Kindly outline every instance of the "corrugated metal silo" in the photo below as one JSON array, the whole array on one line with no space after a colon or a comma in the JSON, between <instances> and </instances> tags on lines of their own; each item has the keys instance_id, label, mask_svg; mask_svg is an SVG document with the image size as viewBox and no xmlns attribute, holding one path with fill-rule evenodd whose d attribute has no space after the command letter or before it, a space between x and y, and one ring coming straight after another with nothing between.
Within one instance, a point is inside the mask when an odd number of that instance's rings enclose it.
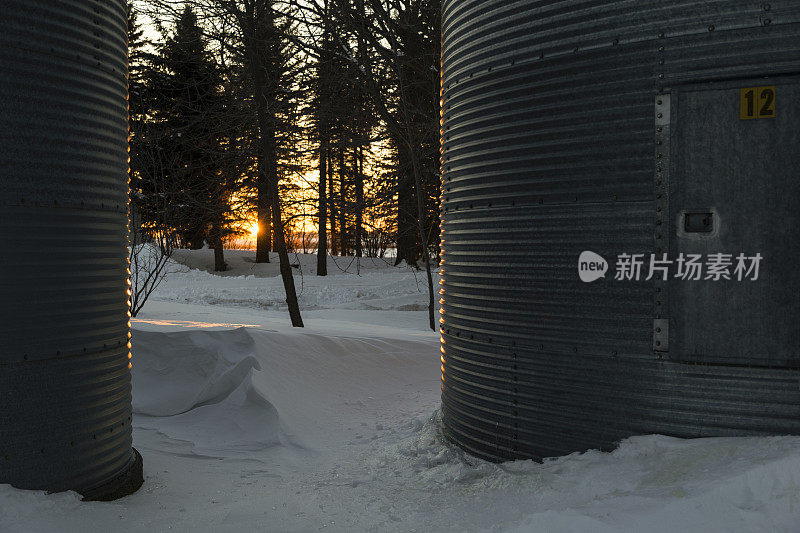
<instances>
[{"instance_id":1,"label":"corrugated metal silo","mask_svg":"<svg viewBox=\"0 0 800 533\"><path fill-rule=\"evenodd\" d=\"M442 158L443 274L442 302L443 416L446 435L471 453L494 460L553 456L591 448L609 449L622 438L637 434L660 433L683 437L800 433L800 253L793 239L800 228L800 183L795 165L800 143L800 1L627 1L443 0ZM608 272L594 282L583 282L578 273L583 252L585 274ZM701 274L687 273L691 257ZM630 268L642 261L639 280Z\"/></svg>"},{"instance_id":2,"label":"corrugated metal silo","mask_svg":"<svg viewBox=\"0 0 800 533\"><path fill-rule=\"evenodd\" d=\"M24 488L58 491L73 489L90 499L108 499L136 490L142 481L141 458L132 447L127 255L127 48L125 0L89 0L49 1L4 0L0 5L0 244L0 298L0 482Z\"/></svg>"}]
</instances>

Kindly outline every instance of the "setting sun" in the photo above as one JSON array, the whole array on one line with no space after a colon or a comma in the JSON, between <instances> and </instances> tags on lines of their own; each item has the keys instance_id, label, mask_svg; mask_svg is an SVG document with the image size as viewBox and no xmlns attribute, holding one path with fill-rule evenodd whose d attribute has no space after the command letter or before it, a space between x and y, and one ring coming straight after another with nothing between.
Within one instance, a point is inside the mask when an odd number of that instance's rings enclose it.
<instances>
[{"instance_id":1,"label":"setting sun","mask_svg":"<svg viewBox=\"0 0 800 533\"><path fill-rule=\"evenodd\" d=\"M249 228L250 234L253 236L257 236L257 235L259 231L259 226L257 222L252 224L251 224Z\"/></svg>"}]
</instances>

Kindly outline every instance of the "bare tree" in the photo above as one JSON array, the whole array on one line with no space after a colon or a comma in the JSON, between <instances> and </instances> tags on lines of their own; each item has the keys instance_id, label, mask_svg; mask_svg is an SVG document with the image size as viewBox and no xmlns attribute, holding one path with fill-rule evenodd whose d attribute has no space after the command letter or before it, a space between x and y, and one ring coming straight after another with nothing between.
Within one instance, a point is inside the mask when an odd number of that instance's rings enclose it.
<instances>
[{"instance_id":1,"label":"bare tree","mask_svg":"<svg viewBox=\"0 0 800 533\"><path fill-rule=\"evenodd\" d=\"M143 119L147 115L144 91L147 56L144 52L146 42L137 20L137 12L130 1L127 5L129 54L129 120L131 151L130 169L131 185L129 208L129 222L130 308L131 316L136 317L152 294L162 281L168 269L169 260L175 245L175 230L165 222L169 215L169 202L163 186L164 182L158 178L164 174L164 155L145 139L151 138L150 125Z\"/></svg>"},{"instance_id":2,"label":"bare tree","mask_svg":"<svg viewBox=\"0 0 800 533\"><path fill-rule=\"evenodd\" d=\"M431 270L431 241L438 236L438 193L431 194L432 189L438 191L438 82L440 47L440 5L438 0L330 0L330 6L317 0L301 2L294 0L298 6L313 13L317 20L334 19L342 31L338 38L339 53L355 65L360 73L361 87L370 98L374 109L381 119L397 149L398 159L398 262L404 259L413 265L418 249L425 264L429 293L429 325L435 330L433 281ZM408 224L416 222L420 247L414 246L408 231ZM353 41L358 44L355 53L349 43Z\"/></svg>"},{"instance_id":3,"label":"bare tree","mask_svg":"<svg viewBox=\"0 0 800 533\"><path fill-rule=\"evenodd\" d=\"M169 271L170 259L176 244L174 231L168 227L143 227L140 219L136 213L136 204L132 203L131 208L129 233L130 237L129 252L130 274L131 287L130 292L130 308L131 316L136 317L152 294L157 288Z\"/></svg>"}]
</instances>

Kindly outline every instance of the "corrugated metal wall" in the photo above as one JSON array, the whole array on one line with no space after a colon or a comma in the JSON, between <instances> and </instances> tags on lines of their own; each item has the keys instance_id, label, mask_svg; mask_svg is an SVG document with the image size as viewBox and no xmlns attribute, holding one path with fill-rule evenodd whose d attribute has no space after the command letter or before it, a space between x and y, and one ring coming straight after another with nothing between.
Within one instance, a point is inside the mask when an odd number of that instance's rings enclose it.
<instances>
[{"instance_id":1,"label":"corrugated metal wall","mask_svg":"<svg viewBox=\"0 0 800 533\"><path fill-rule=\"evenodd\" d=\"M442 68L442 325L443 417L447 437L472 453L490 459L553 456L591 448L609 449L620 439L637 434L661 433L685 437L800 432L800 370L772 364L688 364L679 352L654 345L655 323L684 311L668 308L671 280L582 283L577 275L577 259L583 250L592 250L609 260L612 279L616 254L674 252L675 226L669 201L670 151L669 94L695 86L712 89L768 76L754 85L772 85L776 79L795 84L800 73L800 1L624 1L444 0ZM784 311L800 319L796 294L792 308ZM724 329L725 315L707 327ZM779 232L797 232L796 221Z\"/></svg>"},{"instance_id":2,"label":"corrugated metal wall","mask_svg":"<svg viewBox=\"0 0 800 533\"><path fill-rule=\"evenodd\" d=\"M131 388L130 384L127 249L127 40L125 0L78 0L46 1L4 0L0 5L0 248L0 483L56 491L75 489L90 498L108 497L125 485L134 491L141 459L131 446Z\"/></svg>"}]
</instances>

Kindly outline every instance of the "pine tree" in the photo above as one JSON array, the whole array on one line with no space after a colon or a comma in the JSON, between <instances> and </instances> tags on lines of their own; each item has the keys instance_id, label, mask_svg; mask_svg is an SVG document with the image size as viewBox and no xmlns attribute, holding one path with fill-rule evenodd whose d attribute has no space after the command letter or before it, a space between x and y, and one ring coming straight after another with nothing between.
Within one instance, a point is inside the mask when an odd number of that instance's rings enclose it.
<instances>
[{"instance_id":1,"label":"pine tree","mask_svg":"<svg viewBox=\"0 0 800 533\"><path fill-rule=\"evenodd\" d=\"M149 119L153 124L154 134L152 140L162 154L159 159L165 184L165 192L172 201L173 220L184 243L193 248L200 248L206 240L215 251L215 270L224 270L223 239L230 214L230 197L238 187L239 177L234 164L232 174L226 147L235 136L235 125L227 117L225 99L221 91L221 76L208 47L194 11L187 5L176 21L174 30L158 48L158 54L152 57L147 79L149 102L151 106Z\"/></svg>"}]
</instances>

